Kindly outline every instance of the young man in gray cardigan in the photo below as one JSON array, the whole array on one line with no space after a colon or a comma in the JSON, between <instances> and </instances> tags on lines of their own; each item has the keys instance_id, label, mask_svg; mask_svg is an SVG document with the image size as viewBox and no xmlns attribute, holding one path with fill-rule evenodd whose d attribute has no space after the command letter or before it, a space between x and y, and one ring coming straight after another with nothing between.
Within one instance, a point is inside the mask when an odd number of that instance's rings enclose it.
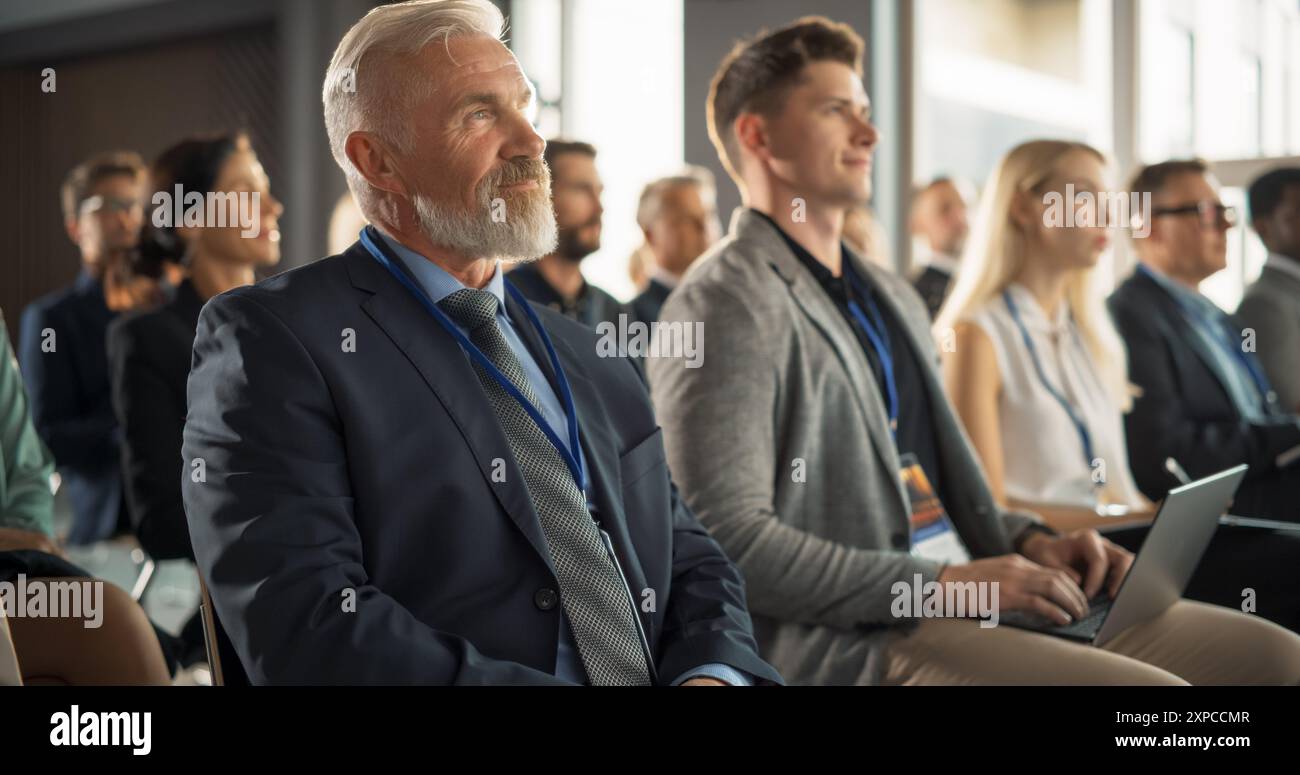
<instances>
[{"instance_id":1,"label":"young man in gray cardigan","mask_svg":"<svg viewBox=\"0 0 1300 775\"><path fill-rule=\"evenodd\" d=\"M861 79L862 41L849 27L819 18L807 18L736 47L722 62L708 98L710 136L744 197L726 238L694 265L662 310L662 321L703 327L703 361L651 357L648 372L670 464L687 502L746 575L749 605L762 654L793 684L1082 683L1300 683L1300 638L1267 621L1186 600L1097 648L993 623L1000 611L1031 611L1064 623L1085 614L1090 598L1116 592L1133 556L1087 529L1060 536L1032 516L998 507L936 377L938 359L925 306L906 282L874 267L841 246L844 210L868 200L872 156L879 141ZM964 617L918 617L915 603L936 590L979 590L979 603Z\"/></svg>"}]
</instances>

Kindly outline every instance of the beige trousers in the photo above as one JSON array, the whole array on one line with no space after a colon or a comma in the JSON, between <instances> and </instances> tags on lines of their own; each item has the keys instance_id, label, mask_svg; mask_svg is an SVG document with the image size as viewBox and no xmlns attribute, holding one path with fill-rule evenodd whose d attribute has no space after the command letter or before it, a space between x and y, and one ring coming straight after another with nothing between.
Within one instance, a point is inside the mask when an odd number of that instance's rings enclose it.
<instances>
[{"instance_id":1,"label":"beige trousers","mask_svg":"<svg viewBox=\"0 0 1300 775\"><path fill-rule=\"evenodd\" d=\"M1131 685L1300 685L1300 636L1265 619L1221 607L1183 600L1152 621L1131 627L1100 648L1007 626L982 629L974 619L923 619L914 631L887 646L884 655L884 683L888 685L1079 685L1108 684Z\"/></svg>"}]
</instances>

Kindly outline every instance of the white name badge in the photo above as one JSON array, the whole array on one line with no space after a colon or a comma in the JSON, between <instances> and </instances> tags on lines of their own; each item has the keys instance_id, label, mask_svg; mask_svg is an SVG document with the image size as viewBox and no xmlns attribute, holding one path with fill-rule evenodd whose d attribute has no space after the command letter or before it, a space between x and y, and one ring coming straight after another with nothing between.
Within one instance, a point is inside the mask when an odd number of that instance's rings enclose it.
<instances>
[{"instance_id":1,"label":"white name badge","mask_svg":"<svg viewBox=\"0 0 1300 775\"><path fill-rule=\"evenodd\" d=\"M907 453L900 458L901 466L900 475L909 498L911 510L910 521L912 532L911 553L919 558L947 564L964 564L971 561L971 557L952 525L947 513L922 468L913 454Z\"/></svg>"}]
</instances>

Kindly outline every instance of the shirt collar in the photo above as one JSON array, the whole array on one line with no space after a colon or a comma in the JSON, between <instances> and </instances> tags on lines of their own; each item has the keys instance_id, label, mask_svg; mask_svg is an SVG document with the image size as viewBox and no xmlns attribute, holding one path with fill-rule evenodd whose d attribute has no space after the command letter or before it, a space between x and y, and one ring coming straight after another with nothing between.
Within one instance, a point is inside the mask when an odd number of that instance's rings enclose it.
<instances>
[{"instance_id":1,"label":"shirt collar","mask_svg":"<svg viewBox=\"0 0 1300 775\"><path fill-rule=\"evenodd\" d=\"M1197 311L1214 319L1218 319L1224 315L1223 311L1209 299L1198 292L1174 280L1159 270L1146 263L1139 263L1140 269L1145 272L1161 287L1173 296L1175 300L1191 305Z\"/></svg>"},{"instance_id":2,"label":"shirt collar","mask_svg":"<svg viewBox=\"0 0 1300 775\"><path fill-rule=\"evenodd\" d=\"M921 258L921 263L925 266L934 269L950 276L955 275L958 268L958 259L950 255L934 251L930 251Z\"/></svg>"},{"instance_id":3,"label":"shirt collar","mask_svg":"<svg viewBox=\"0 0 1300 775\"><path fill-rule=\"evenodd\" d=\"M561 310L575 310L587 303L592 287L583 277L580 292L572 299L567 299L549 283L538 267L540 260L525 262L510 272L512 281L532 301Z\"/></svg>"},{"instance_id":4,"label":"shirt collar","mask_svg":"<svg viewBox=\"0 0 1300 775\"><path fill-rule=\"evenodd\" d=\"M654 280L670 290L674 289L680 281L680 276L674 274L656 264L650 272L650 279Z\"/></svg>"},{"instance_id":5,"label":"shirt collar","mask_svg":"<svg viewBox=\"0 0 1300 775\"><path fill-rule=\"evenodd\" d=\"M1276 253L1270 253L1263 267L1277 271L1297 280L1300 280L1300 261L1295 260L1288 258Z\"/></svg>"},{"instance_id":6,"label":"shirt collar","mask_svg":"<svg viewBox=\"0 0 1300 775\"><path fill-rule=\"evenodd\" d=\"M81 292L92 291L99 291L102 287L102 282L94 275L89 267L83 266L74 282L74 288Z\"/></svg>"},{"instance_id":7,"label":"shirt collar","mask_svg":"<svg viewBox=\"0 0 1300 775\"><path fill-rule=\"evenodd\" d=\"M796 257L813 275L816 280L823 285L836 279L829 268L815 258L809 251L790 235L766 213L752 208L749 210L759 216L770 224L778 233ZM841 259L843 262L846 250L841 244Z\"/></svg>"},{"instance_id":8,"label":"shirt collar","mask_svg":"<svg viewBox=\"0 0 1300 775\"><path fill-rule=\"evenodd\" d=\"M1015 304L1018 312L1027 327L1051 334L1058 334L1068 329L1071 316L1068 302L1063 298L1056 311L1054 322L1049 320L1038 300L1027 288L1017 282L1012 282L1005 289Z\"/></svg>"},{"instance_id":9,"label":"shirt collar","mask_svg":"<svg viewBox=\"0 0 1300 775\"><path fill-rule=\"evenodd\" d=\"M453 276L431 261L405 246L380 230L376 229L382 239L410 271L432 302L436 304L451 294L467 287ZM496 261L493 275L484 289L494 295L498 300L498 314L505 314L504 282L500 262Z\"/></svg>"}]
</instances>

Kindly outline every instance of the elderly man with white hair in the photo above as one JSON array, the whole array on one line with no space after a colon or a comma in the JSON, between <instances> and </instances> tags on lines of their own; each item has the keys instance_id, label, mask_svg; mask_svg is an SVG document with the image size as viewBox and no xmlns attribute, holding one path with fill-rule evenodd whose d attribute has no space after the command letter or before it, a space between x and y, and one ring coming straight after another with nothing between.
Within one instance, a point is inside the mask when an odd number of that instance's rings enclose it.
<instances>
[{"instance_id":1,"label":"elderly man with white hair","mask_svg":"<svg viewBox=\"0 0 1300 775\"><path fill-rule=\"evenodd\" d=\"M654 260L647 287L630 304L637 318L648 323L657 321L662 307L670 293L693 263L720 237L721 227L717 217L715 188L712 174L705 168L692 166L682 174L658 179L650 183L643 189L638 203L637 220Z\"/></svg>"},{"instance_id":2,"label":"elderly man with white hair","mask_svg":"<svg viewBox=\"0 0 1300 775\"><path fill-rule=\"evenodd\" d=\"M516 59L500 41L504 20L488 0L426 0L377 7L345 34L327 71L323 100L331 148L369 225L347 251L208 302L196 336L183 455L186 509L199 567L241 666L253 683L712 685L781 682L780 676L757 655L740 574L679 498L666 468L662 439L639 371L624 358L600 358L595 334L549 310L531 306L503 279L502 262L536 259L554 247L555 235L543 141L529 121L534 94Z\"/></svg>"}]
</instances>

